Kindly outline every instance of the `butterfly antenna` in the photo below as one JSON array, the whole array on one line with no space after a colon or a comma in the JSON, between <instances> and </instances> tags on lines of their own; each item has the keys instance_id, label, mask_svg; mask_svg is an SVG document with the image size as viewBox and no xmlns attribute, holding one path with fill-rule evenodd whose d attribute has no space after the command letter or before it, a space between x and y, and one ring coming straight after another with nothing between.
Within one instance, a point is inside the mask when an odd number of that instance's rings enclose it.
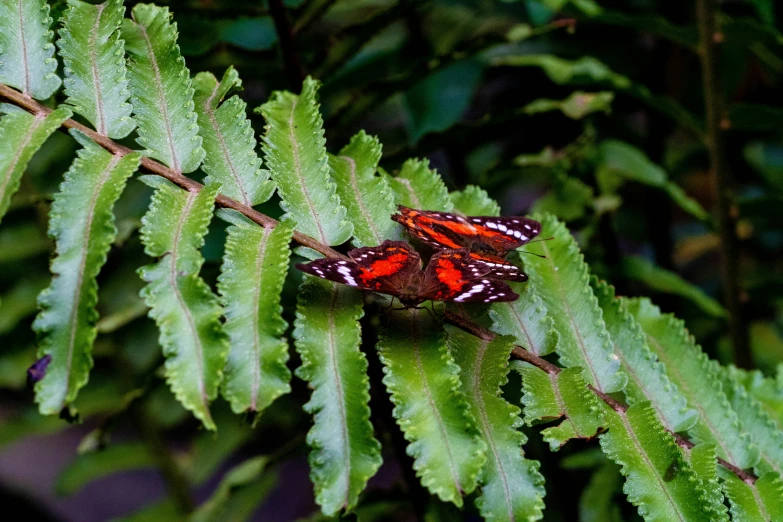
<instances>
[{"instance_id":1,"label":"butterfly antenna","mask_svg":"<svg viewBox=\"0 0 783 522\"><path fill-rule=\"evenodd\" d=\"M534 240L528 242L527 244L532 244L537 242L553 240L554 238L554 236L546 238L541 238Z\"/></svg>"},{"instance_id":2,"label":"butterfly antenna","mask_svg":"<svg viewBox=\"0 0 783 522\"><path fill-rule=\"evenodd\" d=\"M518 252L520 253L531 254L541 258L546 259L547 256L536 253L529 251L519 250Z\"/></svg>"}]
</instances>

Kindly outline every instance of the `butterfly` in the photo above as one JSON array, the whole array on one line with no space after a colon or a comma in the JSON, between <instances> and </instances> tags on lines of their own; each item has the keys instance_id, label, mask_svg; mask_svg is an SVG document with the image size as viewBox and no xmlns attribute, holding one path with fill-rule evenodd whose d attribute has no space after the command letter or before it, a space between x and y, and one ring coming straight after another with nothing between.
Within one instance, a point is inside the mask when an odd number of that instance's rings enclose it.
<instances>
[{"instance_id":1,"label":"butterfly","mask_svg":"<svg viewBox=\"0 0 783 522\"><path fill-rule=\"evenodd\" d=\"M391 216L393 220L405 226L411 235L436 249L469 249L471 257L477 262L486 265L489 271L487 276L514 281L525 281L529 278L520 268L508 262L504 259L508 253L527 243L541 232L541 224L537 221L523 217L502 217L476 216L466 217L453 213L418 210L398 205L398 213Z\"/></svg>"},{"instance_id":2,"label":"butterfly","mask_svg":"<svg viewBox=\"0 0 783 522\"><path fill-rule=\"evenodd\" d=\"M513 301L520 297L505 283L484 276L489 272L485 264L474 261L467 249L450 249L437 252L430 260L426 268L422 271L422 262L418 253L407 242L387 240L378 246L357 248L348 252L349 260L326 258L296 265L299 270L319 277L358 288L396 296L405 306L415 306L427 300L457 302L461 303Z\"/></svg>"}]
</instances>

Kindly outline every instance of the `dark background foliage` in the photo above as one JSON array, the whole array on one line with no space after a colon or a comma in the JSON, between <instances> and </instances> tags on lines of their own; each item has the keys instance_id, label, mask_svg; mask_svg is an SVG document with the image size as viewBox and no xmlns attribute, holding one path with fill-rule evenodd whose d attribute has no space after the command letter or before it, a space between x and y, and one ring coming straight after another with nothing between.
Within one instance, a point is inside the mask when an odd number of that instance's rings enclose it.
<instances>
[{"instance_id":1,"label":"dark background foliage","mask_svg":"<svg viewBox=\"0 0 783 522\"><path fill-rule=\"evenodd\" d=\"M304 73L318 78L328 147L336 153L360 128L378 136L385 147L381 166L392 172L408 157L427 157L454 190L473 183L486 189L507 215L549 210L570 224L594 272L614 283L620 295L645 295L682 318L710 356L777 375L783 357L783 231L783 160L781 88L783 37L779 31L782 13L772 0L731 0L722 3L717 79L706 89L726 100L719 118L722 160L733 180L731 242L721 237L713 215L717 210L705 141L705 88L697 50L696 7L692 1L492 0L300 0L276 1L189 0L157 3L170 6L179 28L181 50L192 73L208 70L219 76L231 64L241 73L247 106L256 108L276 89L298 90ZM33 320L36 294L47 284L51 244L46 235L46 216L51 197L73 157L74 141L57 133L33 160L0 234L0 499L3 505L24 508L33 519L98 520L129 514L163 495L177 477L130 459L129 471L112 475L120 458L85 469L68 465L78 445L137 440L179 462L195 477L197 502L209 496L225 469L249 455L272 454L276 474L265 487L271 492L257 512L258 519L285 521L315 514L303 436L311 421L301 410L309 395L301 380L293 379L293 393L278 400L254 428L231 415L220 399L214 408L219 434L204 433L174 399L155 371L161 359L155 328L137 295L142 284L133 270L146 262L136 232L148 203L149 189L132 180L116 209L121 240L101 274L100 333L95 350L96 368L78 400L84 423L76 425L36 415L24 371L34 360ZM620 476L589 443L575 442L557 454L548 452L533 428L527 448L529 457L540 461L547 480L546 520L577 520L579 512L574 493L613 495L627 520L638 516L622 497ZM372 409L384 448L384 465L361 504L373 520L399 520L411 515L409 463L400 464L394 451L396 432L382 390L374 390ZM214 223L205 248L205 278L214 283L224 243L223 224ZM732 343L723 291L727 281L735 281L740 325ZM124 403L128 391L141 388L150 396L144 415ZM738 270L726 278L719 269L725 255L738 261ZM284 298L289 321L296 290L291 281ZM272 217L281 213L274 199L262 207ZM264 132L261 116L251 114L257 133ZM54 3L55 25L65 2ZM291 369L300 364L292 350ZM379 370L370 352L371 372Z\"/></svg>"}]
</instances>

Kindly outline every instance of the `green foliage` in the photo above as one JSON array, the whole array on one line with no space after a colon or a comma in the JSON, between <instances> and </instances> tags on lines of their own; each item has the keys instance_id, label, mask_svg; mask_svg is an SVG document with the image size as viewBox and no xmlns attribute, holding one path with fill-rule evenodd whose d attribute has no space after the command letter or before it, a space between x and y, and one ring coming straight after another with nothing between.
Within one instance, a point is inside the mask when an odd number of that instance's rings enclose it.
<instances>
[{"instance_id":1,"label":"green foliage","mask_svg":"<svg viewBox=\"0 0 783 522\"><path fill-rule=\"evenodd\" d=\"M132 19L123 19L122 32L129 58L128 68L134 117L137 123L138 143L146 148L144 154L160 161L176 171L188 173L197 169L206 154L201 145L202 139L198 134L197 116L194 111L193 90L189 72L179 51L176 24L170 23L168 8L147 4L136 4L131 13Z\"/></svg>"},{"instance_id":2,"label":"green foliage","mask_svg":"<svg viewBox=\"0 0 783 522\"><path fill-rule=\"evenodd\" d=\"M592 285L602 311L603 317L612 340L615 355L619 357L622 369L629 378L624 392L629 404L650 401L659 421L670 431L681 432L691 428L697 422L698 412L687 407L686 399L679 391L676 385L669 380L664 367L650 350L642 328L629 312L627 301L615 297L613 287L593 278Z\"/></svg>"},{"instance_id":3,"label":"green foliage","mask_svg":"<svg viewBox=\"0 0 783 522\"><path fill-rule=\"evenodd\" d=\"M610 337L602 320L601 311L590 287L588 269L574 239L562 223L550 216L540 217L542 225L541 236L555 238L541 243L541 250L545 258L532 257L526 260L525 266L530 278L530 284L534 286L542 299L559 335L557 352L563 365L567 367L580 366L585 368L585 380L601 391L610 392L622 390L625 384L625 376L619 371L620 361L612 352Z\"/></svg>"},{"instance_id":4,"label":"green foliage","mask_svg":"<svg viewBox=\"0 0 783 522\"><path fill-rule=\"evenodd\" d=\"M682 322L669 315L662 314L658 308L645 299L627 300L629 310L645 332L651 350L666 367L668 376L677 386L685 397L689 406L699 412L699 420L688 432L696 441L716 444L719 456L741 468L750 468L759 461L759 452L737 418L737 414L730 406L713 366L687 332Z\"/></svg>"},{"instance_id":5,"label":"green foliage","mask_svg":"<svg viewBox=\"0 0 783 522\"><path fill-rule=\"evenodd\" d=\"M39 340L38 357L50 356L51 360L45 378L36 384L36 399L42 414L57 414L74 400L80 388L87 384L89 372L93 365L91 353L96 334L98 289L97 276L106 260L108 252L117 232L114 223L113 208L123 189L126 181L138 167L140 158L136 153L123 156L110 154L87 138L74 132L74 136L84 147L67 173L50 211L49 234L56 242L56 256L51 265L53 277L51 285L39 295L38 303L41 310L34 324Z\"/></svg>"},{"instance_id":6,"label":"green foliage","mask_svg":"<svg viewBox=\"0 0 783 522\"><path fill-rule=\"evenodd\" d=\"M204 159L203 169L208 175L208 181L221 184L221 193L248 206L253 206L264 202L270 198L275 188L269 178L269 173L261 169L261 160L255 152L257 144L252 127L246 116L246 104L237 95L225 98L232 89L241 87L241 81L236 71L229 66L220 82L210 73L198 73L193 81L195 92L195 105L200 133L203 139L203 147L206 152Z\"/></svg>"},{"instance_id":7,"label":"green foliage","mask_svg":"<svg viewBox=\"0 0 783 522\"><path fill-rule=\"evenodd\" d=\"M135 128L135 122L130 118L132 108L128 101L130 96L124 52L124 42L120 37L120 29L125 11L122 0L109 0L99 5L94 5L78 0L68 0L68 8L65 14L62 27L59 32L60 38L57 43L65 66L64 90L67 96L67 102L75 112L89 121L98 133L113 138L124 138Z\"/></svg>"},{"instance_id":8,"label":"green foliage","mask_svg":"<svg viewBox=\"0 0 783 522\"><path fill-rule=\"evenodd\" d=\"M592 392L588 390L581 368L568 368L555 375L547 373L533 366L514 361L514 368L521 374L523 381L523 394L522 402L524 406L525 421L529 426L540 420L549 422L563 418L559 425L547 428L542 431L543 441L548 442L552 451L556 451L572 438L591 439L601 430L605 428L600 404Z\"/></svg>"},{"instance_id":9,"label":"green foliage","mask_svg":"<svg viewBox=\"0 0 783 522\"><path fill-rule=\"evenodd\" d=\"M369 381L366 375L368 364L364 354L359 351L361 333L358 321L363 316L361 294L352 288L306 275L300 290L294 334L297 349L302 359L302 365L296 372L297 376L307 381L313 389L311 399L305 406L306 411L314 415L314 425L308 434L307 441L311 448L309 459L317 501L326 515L333 515L341 510L352 511L367 482L377 471L381 464L380 445L373 435L369 407Z\"/></svg>"},{"instance_id":10,"label":"green foliage","mask_svg":"<svg viewBox=\"0 0 783 522\"><path fill-rule=\"evenodd\" d=\"M462 494L473 492L486 462L486 445L481 437L460 383L460 370L449 351L441 324L424 310L411 309L392 313L382 328L378 345L379 356L385 367L384 383L395 406L393 413L409 444L406 451L414 460L413 466L423 485L442 500L462 507Z\"/></svg>"},{"instance_id":11,"label":"green foliage","mask_svg":"<svg viewBox=\"0 0 783 522\"><path fill-rule=\"evenodd\" d=\"M282 337L288 324L282 317L280 296L287 271L290 252L289 245L293 231L293 225L286 222L272 229L259 227L243 218L231 216L234 224L228 228L226 250L218 286L225 311L226 320L224 329L230 340L231 347L225 369L225 380L222 386L222 395L230 402L234 412L261 412L279 396L289 392L291 375L286 365L288 358L288 342Z\"/></svg>"},{"instance_id":12,"label":"green foliage","mask_svg":"<svg viewBox=\"0 0 783 522\"><path fill-rule=\"evenodd\" d=\"M398 175L394 177L387 176L386 178L393 190L396 203L412 208L441 211L450 211L453 205L449 197L448 191L441 177L433 170L429 169L429 161L410 159L404 163Z\"/></svg>"},{"instance_id":13,"label":"green foliage","mask_svg":"<svg viewBox=\"0 0 783 522\"><path fill-rule=\"evenodd\" d=\"M783 520L783 400L781 247L781 108L770 104L781 84L782 35L769 0L713 11L719 23L721 88L710 87L695 63L699 36L685 10L654 1L609 9L589 0L526 0L522 2L347 2L286 0L280 3L194 2L173 21L168 8L136 3L127 20L122 0L0 0L0 96L0 206L0 411L0 447L33 435L58 437L76 411L94 427L57 480L57 492L112 491L101 479L119 472L158 467L170 493L125 520L243 521L280 508L267 494L285 487L287 516L305 516L308 503L301 458L309 445L309 470L320 511L306 520L464 519L617 521L638 516L647 520ZM542 240L523 248L546 257L510 255L531 275L528 283L513 283L517 302L480 305L440 304L405 310L346 286L291 272L293 241L302 256L342 255L348 248L408 237L390 218L397 204L474 216L537 212L543 223ZM711 297L724 285L714 260L734 251L713 232L714 195L706 189L718 158L705 144L716 123L699 117L716 103L707 93L726 97L719 124L729 140L721 150L739 194L727 192L742 250L738 286L752 335L756 371L723 366L705 354L742 363L742 342L727 339L731 306ZM31 369L38 406L20 406L29 365L44 355ZM667 315L638 295L646 289L665 294L660 304L686 320ZM153 175L128 183L139 163ZM203 72L191 78L183 57ZM266 126L260 152L255 132ZM226 208L212 221L214 202ZM55 135L57 127L83 129Z\"/></svg>"},{"instance_id":14,"label":"green foliage","mask_svg":"<svg viewBox=\"0 0 783 522\"><path fill-rule=\"evenodd\" d=\"M485 520L539 520L543 515L544 478L539 473L539 462L524 458L520 449L528 439L518 429L522 424L519 408L500 397L501 386L507 384L508 362L513 340L508 337L499 337L492 341L482 340L452 327L448 329L448 344L461 370L462 389L487 447L487 460L480 478L481 493L476 500L476 504Z\"/></svg>"},{"instance_id":15,"label":"green foliage","mask_svg":"<svg viewBox=\"0 0 783 522\"><path fill-rule=\"evenodd\" d=\"M79 455L59 474L55 487L58 495L69 496L81 490L86 484L111 474L153 467L155 463L154 459L145 445L138 443L131 443L127 444L114 444L104 449Z\"/></svg>"},{"instance_id":16,"label":"green foliage","mask_svg":"<svg viewBox=\"0 0 783 522\"><path fill-rule=\"evenodd\" d=\"M11 198L19 188L22 176L28 163L33 155L43 144L46 140L63 122L71 116L71 112L66 108L59 108L45 117L41 116L33 116L25 112L16 110L9 112L0 118L0 221L8 209L11 202Z\"/></svg>"},{"instance_id":17,"label":"green foliage","mask_svg":"<svg viewBox=\"0 0 783 522\"><path fill-rule=\"evenodd\" d=\"M278 188L278 193L282 200L282 207L297 225L298 230L328 245L341 244L352 235L352 227L346 216L347 211L341 203L334 183L331 179L325 143L322 119L316 99L318 81L308 78L303 84L301 94L297 96L287 92L277 92L258 110L266 120L267 124L263 147L270 173Z\"/></svg>"},{"instance_id":18,"label":"green foliage","mask_svg":"<svg viewBox=\"0 0 783 522\"><path fill-rule=\"evenodd\" d=\"M3 0L0 4L0 75L0 82L20 89L23 93L36 99L47 99L60 87L62 81L56 73L57 61L54 56L55 48L52 42L53 32L49 29L52 23L49 4L44 0L27 0L23 1Z\"/></svg>"},{"instance_id":19,"label":"green foliage","mask_svg":"<svg viewBox=\"0 0 783 522\"><path fill-rule=\"evenodd\" d=\"M377 138L369 136L362 131L354 136L337 156L330 156L329 162L340 200L346 207L350 221L353 225L353 242L357 247L378 245L394 234L394 230L400 227L389 218L395 210L391 191L385 178L375 175L381 155L381 145Z\"/></svg>"},{"instance_id":20,"label":"green foliage","mask_svg":"<svg viewBox=\"0 0 783 522\"><path fill-rule=\"evenodd\" d=\"M704 498L704 494L694 487L697 482L695 474L683 456L673 436L661 425L649 403L642 402L632 406L625 412L608 411L605 416L608 430L600 439L602 449L614 461L621 466L626 482L623 488L631 503L639 507L639 513L647 521L669 521L673 520L706 521L714 520L710 506Z\"/></svg>"},{"instance_id":21,"label":"green foliage","mask_svg":"<svg viewBox=\"0 0 783 522\"><path fill-rule=\"evenodd\" d=\"M211 219L214 201L219 186L211 185L199 191L182 191L166 180L156 177L148 177L144 180L156 189L149 211L144 217L141 235L147 255L161 259L139 270L141 277L147 284L141 294L150 309L149 316L155 320L160 330L160 340L166 360L166 377L176 398L209 429L217 429L209 411L209 402L216 397L228 353L228 342L219 320L223 312L217 298L199 275L203 260L199 251Z\"/></svg>"}]
</instances>

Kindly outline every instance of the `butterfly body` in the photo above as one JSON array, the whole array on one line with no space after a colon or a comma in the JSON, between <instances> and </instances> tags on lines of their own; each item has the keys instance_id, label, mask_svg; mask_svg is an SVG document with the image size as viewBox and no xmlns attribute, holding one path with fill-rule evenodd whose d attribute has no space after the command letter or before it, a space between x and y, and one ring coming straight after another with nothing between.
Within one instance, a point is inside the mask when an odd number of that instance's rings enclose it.
<instances>
[{"instance_id":1,"label":"butterfly body","mask_svg":"<svg viewBox=\"0 0 783 522\"><path fill-rule=\"evenodd\" d=\"M507 254L525 244L540 233L541 227L540 222L524 217L461 216L453 213L418 210L399 205L397 214L393 215L392 219L405 226L409 233L424 243L437 249L458 249L467 248L475 261L486 265L489 276L515 281L527 281L527 276L519 268L505 260Z\"/></svg>"},{"instance_id":2,"label":"butterfly body","mask_svg":"<svg viewBox=\"0 0 783 522\"><path fill-rule=\"evenodd\" d=\"M504 283L484 276L489 272L486 266L474 260L467 249L443 250L434 255L423 271L420 255L405 242L387 240L380 246L359 248L349 251L349 260L320 259L296 267L310 274L358 288L396 296L405 305L414 306L428 300L463 302L482 302L511 301L519 297Z\"/></svg>"}]
</instances>

